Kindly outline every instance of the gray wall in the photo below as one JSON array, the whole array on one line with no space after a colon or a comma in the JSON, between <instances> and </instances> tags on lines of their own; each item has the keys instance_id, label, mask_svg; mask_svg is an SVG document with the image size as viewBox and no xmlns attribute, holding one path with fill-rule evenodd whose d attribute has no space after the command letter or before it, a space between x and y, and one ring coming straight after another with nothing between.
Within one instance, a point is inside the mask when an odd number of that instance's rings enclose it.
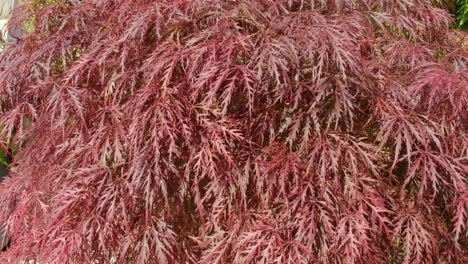
<instances>
[{"instance_id":1,"label":"gray wall","mask_svg":"<svg viewBox=\"0 0 468 264\"><path fill-rule=\"evenodd\" d=\"M0 14L1 12L0 18L8 18L15 15L11 13L12 9L18 5L18 0L0 0ZM15 40L25 34L24 33L24 32L19 25L12 25L9 30L8 35L6 39L10 42Z\"/></svg>"},{"instance_id":2,"label":"gray wall","mask_svg":"<svg viewBox=\"0 0 468 264\"><path fill-rule=\"evenodd\" d=\"M1 18L8 16L12 8L18 4L18 0L0 0L0 17L3 17Z\"/></svg>"}]
</instances>

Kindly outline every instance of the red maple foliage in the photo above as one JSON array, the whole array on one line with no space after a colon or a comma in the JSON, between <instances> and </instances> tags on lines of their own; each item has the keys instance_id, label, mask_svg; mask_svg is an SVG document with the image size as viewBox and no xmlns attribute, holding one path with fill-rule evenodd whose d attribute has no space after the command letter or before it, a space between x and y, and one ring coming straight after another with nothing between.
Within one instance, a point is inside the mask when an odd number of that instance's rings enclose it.
<instances>
[{"instance_id":1,"label":"red maple foliage","mask_svg":"<svg viewBox=\"0 0 468 264\"><path fill-rule=\"evenodd\" d=\"M4 50L0 58L1 147L16 149L10 175L0 186L0 219L12 239L10 248L0 255L2 263L33 259L43 263L106 263L111 259L126 263L467 263L468 89L466 33L451 28L453 20L443 1L418 0L94 0L27 1L17 7L16 23L29 24L29 32Z\"/></svg>"}]
</instances>

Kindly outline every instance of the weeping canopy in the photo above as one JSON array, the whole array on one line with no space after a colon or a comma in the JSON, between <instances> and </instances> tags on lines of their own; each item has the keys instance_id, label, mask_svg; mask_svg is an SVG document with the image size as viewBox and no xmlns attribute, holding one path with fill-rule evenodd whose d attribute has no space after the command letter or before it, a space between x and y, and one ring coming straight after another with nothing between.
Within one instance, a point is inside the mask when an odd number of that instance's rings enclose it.
<instances>
[{"instance_id":1,"label":"weeping canopy","mask_svg":"<svg viewBox=\"0 0 468 264\"><path fill-rule=\"evenodd\" d=\"M43 263L106 263L113 258L119 263L202 263L211 264L234 263L346 263L463 263L466 252L468 141L467 41L465 33L452 28L454 21L444 1L418 0L65 0L29 1L20 6L18 24L30 26L30 31L0 54L0 147L12 153L11 173L0 186L0 221L11 236L11 247L0 255L1 264L33 259Z\"/></svg>"}]
</instances>

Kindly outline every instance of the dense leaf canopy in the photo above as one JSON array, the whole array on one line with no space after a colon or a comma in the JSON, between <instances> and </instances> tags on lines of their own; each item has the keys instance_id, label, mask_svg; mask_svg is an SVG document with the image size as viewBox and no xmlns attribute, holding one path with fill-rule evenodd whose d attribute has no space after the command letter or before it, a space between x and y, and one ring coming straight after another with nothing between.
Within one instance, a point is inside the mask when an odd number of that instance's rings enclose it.
<instances>
[{"instance_id":1,"label":"dense leaf canopy","mask_svg":"<svg viewBox=\"0 0 468 264\"><path fill-rule=\"evenodd\" d=\"M107 0L26 1L16 8L19 15L10 22L23 25L29 32L5 49L0 58L1 147L12 152L11 175L0 185L0 218L12 239L10 248L0 255L2 263L33 259L43 263L107 263L111 258L121 263L463 263L467 254L467 149L468 102L466 33L450 28L454 21L443 1L423 0Z\"/></svg>"}]
</instances>

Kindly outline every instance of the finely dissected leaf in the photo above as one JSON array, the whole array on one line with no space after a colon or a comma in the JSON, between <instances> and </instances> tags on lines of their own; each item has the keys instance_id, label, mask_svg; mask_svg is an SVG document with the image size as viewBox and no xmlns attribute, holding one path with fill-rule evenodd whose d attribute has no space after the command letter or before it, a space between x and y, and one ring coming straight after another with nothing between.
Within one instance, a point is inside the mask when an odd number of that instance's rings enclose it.
<instances>
[{"instance_id":1,"label":"finely dissected leaf","mask_svg":"<svg viewBox=\"0 0 468 264\"><path fill-rule=\"evenodd\" d=\"M201 0L60 0L48 1L30 0L18 5L9 26L25 25L24 35L7 46L0 56L0 147L11 157L10 174L0 185L0 222L11 238L11 246L0 255L1 264L32 260L42 263L108 263L111 259L121 263L347 263L465 263L467 239L468 111L466 33L450 27L454 21L448 11L449 1L407 0L251 0L247 1Z\"/></svg>"}]
</instances>

